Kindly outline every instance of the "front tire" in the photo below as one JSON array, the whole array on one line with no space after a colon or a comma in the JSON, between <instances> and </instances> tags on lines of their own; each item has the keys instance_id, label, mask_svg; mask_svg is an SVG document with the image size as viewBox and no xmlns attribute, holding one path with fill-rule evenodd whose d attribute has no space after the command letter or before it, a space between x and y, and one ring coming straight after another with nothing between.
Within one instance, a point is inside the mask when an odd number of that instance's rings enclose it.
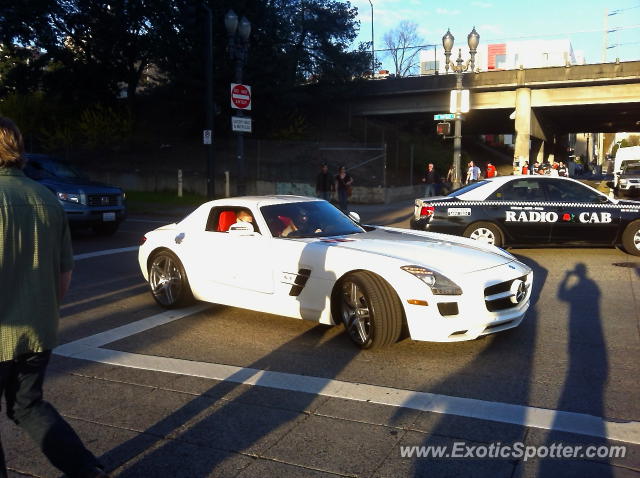
<instances>
[{"instance_id":1,"label":"front tire","mask_svg":"<svg viewBox=\"0 0 640 478\"><path fill-rule=\"evenodd\" d=\"M640 220L637 220L630 223L625 229L622 236L622 243L624 250L628 253L633 255L640 256Z\"/></svg>"},{"instance_id":2,"label":"front tire","mask_svg":"<svg viewBox=\"0 0 640 478\"><path fill-rule=\"evenodd\" d=\"M464 236L484 243L493 245L499 247L504 244L502 232L498 226L488 222L478 222L467 227L463 234Z\"/></svg>"},{"instance_id":3,"label":"front tire","mask_svg":"<svg viewBox=\"0 0 640 478\"><path fill-rule=\"evenodd\" d=\"M403 313L400 301L396 293L381 277L370 272L355 272L347 275L340 281L332 302L332 308L336 322L342 321L351 340L359 347L363 349L371 349L388 345L397 342L402 331Z\"/></svg>"},{"instance_id":4,"label":"front tire","mask_svg":"<svg viewBox=\"0 0 640 478\"><path fill-rule=\"evenodd\" d=\"M148 275L152 296L159 305L167 309L171 309L188 305L194 301L185 270L179 259L172 253L168 251L162 251L153 255L149 263L149 271Z\"/></svg>"}]
</instances>

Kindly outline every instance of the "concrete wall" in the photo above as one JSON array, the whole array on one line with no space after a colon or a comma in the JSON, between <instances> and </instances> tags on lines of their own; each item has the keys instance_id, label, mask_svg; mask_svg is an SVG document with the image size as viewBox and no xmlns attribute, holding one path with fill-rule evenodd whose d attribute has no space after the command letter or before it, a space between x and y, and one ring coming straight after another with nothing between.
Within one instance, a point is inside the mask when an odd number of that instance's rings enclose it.
<instances>
[{"instance_id":1,"label":"concrete wall","mask_svg":"<svg viewBox=\"0 0 640 478\"><path fill-rule=\"evenodd\" d=\"M89 174L93 180L119 186L125 190L142 191L177 191L177 176L164 173L157 173L145 175L134 173L123 173L96 172ZM416 198L424 193L424 185L396 187L384 189L380 186L376 187L354 187L350 202L364 204L378 204ZM278 194L288 194L310 196L315 196L315 188L307 183L289 182L255 181L247 184L247 194L267 195ZM200 175L186 173L183 177L183 191L202 195L206 195L206 178ZM225 184L223 180L216 180L216 196L221 197L225 196ZM234 189L232 184L230 194L234 196Z\"/></svg>"}]
</instances>

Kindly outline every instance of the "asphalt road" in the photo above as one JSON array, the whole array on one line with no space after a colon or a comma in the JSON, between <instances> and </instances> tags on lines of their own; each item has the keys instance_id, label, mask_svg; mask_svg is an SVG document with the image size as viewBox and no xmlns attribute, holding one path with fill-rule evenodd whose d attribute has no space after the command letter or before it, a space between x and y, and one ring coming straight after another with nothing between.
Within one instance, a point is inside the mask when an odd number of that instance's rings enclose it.
<instances>
[{"instance_id":1,"label":"asphalt road","mask_svg":"<svg viewBox=\"0 0 640 478\"><path fill-rule=\"evenodd\" d=\"M533 305L521 327L470 342L446 344L404 341L380 351L360 351L353 347L342 329L216 305L176 318L156 318L163 312L152 299L138 269L135 247L143 233L166 222L162 217L142 217L129 219L112 238L100 238L87 233L74 234L74 252L78 258L71 289L62 308L61 343L77 343L94 361L55 355L45 392L115 476L237 477L432 476L640 476L640 388L637 369L640 362L640 259L614 249L517 249L510 251L535 270ZM508 457L500 459L404 458L400 447L431 445L453 446L458 441L474 447L523 442L526 446L562 444L626 446L625 458L553 459ZM4 418L0 422L4 448L13 476L59 476L22 432ZM411 205L355 207L366 222L408 227ZM112 334L100 343L83 340L103 331ZM113 333L113 329L133 323L147 326ZM417 403L422 398L430 403L426 409ZM412 398L395 403L395 396Z\"/></svg>"}]
</instances>

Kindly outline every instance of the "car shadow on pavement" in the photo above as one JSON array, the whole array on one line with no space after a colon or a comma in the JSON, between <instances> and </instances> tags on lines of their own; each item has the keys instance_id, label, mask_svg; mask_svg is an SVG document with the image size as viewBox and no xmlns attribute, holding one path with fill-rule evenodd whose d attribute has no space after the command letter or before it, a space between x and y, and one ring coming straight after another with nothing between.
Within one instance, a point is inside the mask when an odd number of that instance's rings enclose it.
<instances>
[{"instance_id":1,"label":"car shadow on pavement","mask_svg":"<svg viewBox=\"0 0 640 478\"><path fill-rule=\"evenodd\" d=\"M603 335L600 311L600 290L594 281L589 278L585 264L578 264L573 271L567 271L557 293L559 300L569 303L568 319L559 316L551 318L562 325L560 336L566 336L568 364L563 365L559 356L558 367L566 367L567 372L561 390L545 388L545 383L534 382L534 369L540 368L540 356L536 357L536 351L545 349L540 342L549 333L548 322L542 330L537 304L549 272L530 258L517 257L534 270L534 288L528 313L520 327L482 340L492 340L490 345L478 353L473 361L436 386L436 393L444 393L451 387L460 386L460 380L468 380L464 396L475 397L527 406L547 394L559 397L554 409L604 417L604 393L607 380L607 356ZM546 430L459 416L425 412L413 427L423 434L407 434L401 445L407 446L452 445L452 441L462 441L467 446L489 446L493 443L510 446L521 441L526 446L550 446L556 443L586 447L609 444L606 439L557 431L556 428L566 426L566 416L557 415L550 430ZM398 460L409 475L417 477L449 475L474 468L474 476L488 477L551 476L611 476L610 460L606 458L595 458L591 461L536 457L527 461L513 456L509 458L458 459L424 458ZM520 417L511 415L511 421L526 423L527 413L524 408ZM468 379L478 374L487 377L488 383ZM504 383L502 378L523 377L515 383ZM511 357L510 362L505 362L504 357Z\"/></svg>"},{"instance_id":2,"label":"car shadow on pavement","mask_svg":"<svg viewBox=\"0 0 640 478\"><path fill-rule=\"evenodd\" d=\"M294 427L303 424L314 410L328 399L320 394L327 385L327 379L335 378L360 354L360 350L345 340L346 334L334 335L330 327L316 326L277 347L261 358L244 367L223 381L203 391L198 391L199 395L147 429L144 433L108 452L108 455L120 455L120 450L145 444L147 450L115 471L123 478L149 476L197 477L212 476L235 476L255 465L256 469L251 476L270 476L259 470L274 464L268 452L279 444ZM277 372L283 369L283 357L288 356L303 360L320 355L318 349L333 351L332 359L322 365L322 378L283 374L264 375L263 371ZM319 255L316 244L315 251L308 251L309 245L303 251L298 265L300 270L312 267L322 267L326 261L327 246ZM296 391L295 380L304 381L303 391ZM297 296L291 296L291 300L301 301L305 299L302 293ZM149 435L158 437L150 447L147 442ZM293 474L303 470L292 465ZM281 390L275 382L286 383ZM256 460L266 455L266 460ZM287 467L281 463L276 466Z\"/></svg>"},{"instance_id":3,"label":"car shadow on pavement","mask_svg":"<svg viewBox=\"0 0 640 478\"><path fill-rule=\"evenodd\" d=\"M516 258L533 269L534 279L530 307L520 327L477 339L475 356L461 368L449 374L447 378L430 387L429 392L446 395L525 405L529 403L531 382L538 327L538 302L548 274L547 270L534 261L525 257ZM423 412L400 443L402 447L446 446L450 456L445 458L432 456L416 458L402 457L401 449L395 450L395 469L397 476L410 476L414 477L468 475L473 469L473 476L492 478L513 476L518 466L516 459L451 456L454 446L462 445L462 456L466 451L465 447L487 447L497 442L507 445L526 441L527 429L521 425L491 421L452 414L457 411L447 409L447 402L440 405L441 413ZM514 422L524 421L526 417L512 411L511 417ZM381 470L380 477L393 477L394 470ZM405 409L399 409L398 414L406 413ZM513 381L513 377L521 377L521 380ZM471 414L476 410L470 409Z\"/></svg>"}]
</instances>

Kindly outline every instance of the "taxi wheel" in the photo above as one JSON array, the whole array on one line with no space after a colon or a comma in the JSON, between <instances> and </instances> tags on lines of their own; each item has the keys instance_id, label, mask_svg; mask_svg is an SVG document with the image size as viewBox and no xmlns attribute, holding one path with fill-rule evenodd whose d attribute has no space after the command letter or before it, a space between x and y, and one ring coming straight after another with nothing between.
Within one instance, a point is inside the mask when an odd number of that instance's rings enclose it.
<instances>
[{"instance_id":1,"label":"taxi wheel","mask_svg":"<svg viewBox=\"0 0 640 478\"><path fill-rule=\"evenodd\" d=\"M634 255L640 255L640 221L634 221L627 226L624 231L622 237L622 243L623 247L627 253Z\"/></svg>"},{"instance_id":2,"label":"taxi wheel","mask_svg":"<svg viewBox=\"0 0 640 478\"><path fill-rule=\"evenodd\" d=\"M187 305L194 301L185 271L179 259L172 253L168 251L162 251L153 255L149 263L149 271L148 275L151 292L156 302L161 306L165 308L170 309Z\"/></svg>"},{"instance_id":3,"label":"taxi wheel","mask_svg":"<svg viewBox=\"0 0 640 478\"><path fill-rule=\"evenodd\" d=\"M349 274L344 277L337 286L332 297L332 312L336 323L342 321L351 340L359 347L363 349L370 349L389 345L398 341L402 330L403 320L402 306L396 292L379 276L370 272L363 271Z\"/></svg>"},{"instance_id":4,"label":"taxi wheel","mask_svg":"<svg viewBox=\"0 0 640 478\"><path fill-rule=\"evenodd\" d=\"M502 232L498 226L488 222L477 222L467 227L463 234L465 237L500 247L503 245L503 237Z\"/></svg>"}]
</instances>

